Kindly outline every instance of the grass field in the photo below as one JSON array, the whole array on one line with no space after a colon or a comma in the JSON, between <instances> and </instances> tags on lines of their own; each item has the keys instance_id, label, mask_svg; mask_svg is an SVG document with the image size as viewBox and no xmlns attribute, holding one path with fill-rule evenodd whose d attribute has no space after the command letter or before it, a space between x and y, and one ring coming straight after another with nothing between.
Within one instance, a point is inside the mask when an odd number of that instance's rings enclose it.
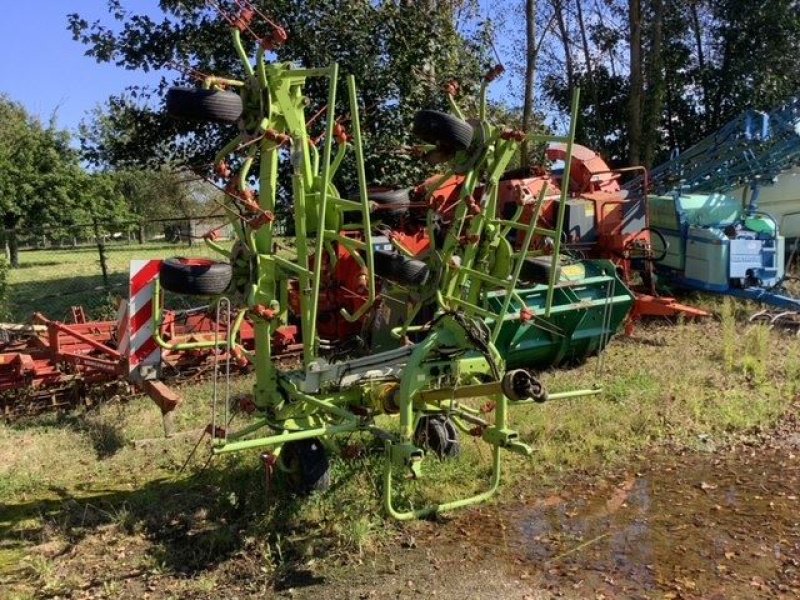
<instances>
[{"instance_id":1,"label":"grass field","mask_svg":"<svg viewBox=\"0 0 800 600\"><path fill-rule=\"evenodd\" d=\"M172 256L202 256L211 258L218 255L201 242L191 246L175 244L111 245L106 247L107 264L109 276L109 290L104 287L97 246L57 249L29 250L20 253L20 268L9 270L9 318L16 322L24 322L35 312L41 312L54 319L65 319L72 305L83 305L91 315L99 318L114 316L117 298L127 295L129 262L133 259L166 258Z\"/></svg>"},{"instance_id":2,"label":"grass field","mask_svg":"<svg viewBox=\"0 0 800 600\"><path fill-rule=\"evenodd\" d=\"M210 461L206 443L192 453L198 434L133 447L131 441L161 436L160 413L147 398L121 398L94 410L0 426L0 587L11 599L58 595L95 581L102 581L102 598L134 593L125 586L130 573L156 574L168 583L164 597L205 597L220 584L237 590L244 580L267 589L279 578L303 565L358 560L392 544L395 536L413 536L417 523L399 525L384 518L380 504L382 455L380 444L366 436L353 436L332 447L334 487L326 494L304 499L291 497L279 486L267 490L257 451ZM544 379L552 392L602 384L603 395L516 409L511 414L512 424L535 450L531 460L507 454L500 498L536 495L544 485L576 472L602 472L666 442L705 450L776 421L799 393L800 349L790 336L747 323L744 305L707 298L701 302L718 316L705 322L674 325L656 323L640 327L632 338L617 338L601 360L593 359L577 370L546 372ZM73 304L85 304L97 316L112 314L114 294L125 295L129 259L176 256L213 256L205 246L139 245L107 248L112 294L103 289L95 247L22 252L22 267L10 273L13 319L24 320L35 310L63 319ZM426 460L424 480L400 483L396 501L412 505L470 494L484 486L489 466L489 450L474 439L463 439L461 458L446 462ZM197 430L209 423L211 390L206 383L183 388L186 401L177 416L177 430ZM235 393L247 393L253 381L237 379Z\"/></svg>"},{"instance_id":3,"label":"grass field","mask_svg":"<svg viewBox=\"0 0 800 600\"><path fill-rule=\"evenodd\" d=\"M107 598L128 591L125 573L156 573L168 592L163 597L203 597L218 586L269 586L288 572L310 564L331 565L360 559L415 534L418 523L400 525L384 518L380 505L380 445L366 437L351 436L332 449L334 485L329 492L303 500L288 496L279 485L267 491L257 451L209 461L205 444L192 456L196 435L134 448L130 441L160 435L160 414L146 398L115 401L97 410L0 427L0 584L20 598L59 594L99 577L108 587ZM602 383L603 395L516 409L511 414L512 424L535 450L531 460L507 454L500 498L530 497L567 474L601 472L665 443L705 450L777 421L798 394L800 350L786 335L749 324L727 303L712 303L720 316L703 323L640 326L633 338L616 338L599 366L596 358L577 370L548 372L544 377L552 391ZM397 501L417 503L469 493L483 486L489 461L487 449L474 440L464 438L462 457L445 463L426 459L424 480L402 484ZM187 400L178 415L178 429L188 430L208 424L210 388L201 385L183 389ZM246 392L252 382L240 378L235 392Z\"/></svg>"}]
</instances>

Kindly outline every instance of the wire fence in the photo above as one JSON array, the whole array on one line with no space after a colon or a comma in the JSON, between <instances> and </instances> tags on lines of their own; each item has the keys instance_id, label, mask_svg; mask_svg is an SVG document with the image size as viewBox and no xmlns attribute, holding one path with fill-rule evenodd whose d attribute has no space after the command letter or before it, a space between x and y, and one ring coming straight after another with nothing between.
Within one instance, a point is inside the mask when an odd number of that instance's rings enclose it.
<instances>
[{"instance_id":1,"label":"wire fence","mask_svg":"<svg viewBox=\"0 0 800 600\"><path fill-rule=\"evenodd\" d=\"M129 264L132 259L166 258L172 256L202 257L224 260L222 256L205 243L204 239L211 231L216 243L224 247L232 246L234 234L231 226L224 217L202 217L198 218L161 219L138 223L117 223L99 222L61 227L39 228L35 231L4 230L6 261L11 265L6 276L6 296L3 308L3 319L15 322L26 322L37 311L53 319L69 321L72 317L72 307L82 307L87 317L98 319L114 317L119 300L127 296ZM277 235L285 234L285 223L276 222Z\"/></svg>"}]
</instances>

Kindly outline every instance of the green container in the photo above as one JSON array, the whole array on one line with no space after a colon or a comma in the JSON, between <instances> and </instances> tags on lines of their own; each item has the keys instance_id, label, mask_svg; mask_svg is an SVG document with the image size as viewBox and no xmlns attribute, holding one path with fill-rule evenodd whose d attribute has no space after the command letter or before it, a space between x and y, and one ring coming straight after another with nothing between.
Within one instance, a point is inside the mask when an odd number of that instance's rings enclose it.
<instances>
[{"instance_id":1,"label":"green container","mask_svg":"<svg viewBox=\"0 0 800 600\"><path fill-rule=\"evenodd\" d=\"M541 369L555 366L579 364L602 349L623 324L634 302L634 296L618 276L612 262L603 260L587 260L561 267L561 279L556 285L550 316L546 316L547 285L537 285L515 291L535 318L528 320L520 319L521 304L516 299L512 300L496 344L506 361L507 368ZM500 312L505 294L498 292L489 296L488 303L491 310Z\"/></svg>"}]
</instances>

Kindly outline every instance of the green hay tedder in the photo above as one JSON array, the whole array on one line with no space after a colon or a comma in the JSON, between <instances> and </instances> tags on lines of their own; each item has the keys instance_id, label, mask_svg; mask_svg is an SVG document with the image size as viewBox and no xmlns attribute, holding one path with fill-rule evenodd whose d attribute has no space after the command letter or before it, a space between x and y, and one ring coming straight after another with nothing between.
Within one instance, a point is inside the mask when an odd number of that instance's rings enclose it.
<instances>
[{"instance_id":1,"label":"green hay tedder","mask_svg":"<svg viewBox=\"0 0 800 600\"><path fill-rule=\"evenodd\" d=\"M532 450L509 424L509 409L551 399L597 394L598 388L548 394L534 374L542 368L583 359L602 350L627 315L633 298L608 261L574 261L560 254L566 192L562 192L558 221L552 231L537 226L542 199L519 194L514 214L499 211L498 185L526 135L491 124L486 115L486 80L482 86L479 118L467 122L451 95L452 114L423 110L416 118L413 131L426 144L420 148L443 168L437 182L457 174L464 178L457 201L444 225L435 208L417 208L420 234L430 242L424 251L410 256L386 237L386 213L397 212L396 196L371 190L366 182L356 83L352 76L345 78L352 138L337 121L338 66L305 69L289 63L269 63L262 44L252 65L241 41L241 28L232 28L233 41L247 74L243 81L207 77L199 89L170 89L166 105L174 116L238 124L239 132L216 156L216 174L227 181L226 210L237 236L232 250L209 241L226 259L220 262L172 260L162 266L161 286L175 292L219 295L221 305L243 306L238 312L228 311L229 330L212 344L225 349L223 356L248 358L255 366L252 422L238 431L227 431L228 398L214 403L214 454L260 448L302 493L322 489L330 482L324 439L354 432L371 432L385 444L384 507L394 518L407 519L478 503L498 490L503 451L530 455ZM417 508L394 505L398 474L419 478L426 454L454 455L459 433L474 435L492 447L493 471L486 490L476 495ZM280 250L273 234L281 160L291 163L291 200L296 236L292 255ZM305 84L315 78L328 88L323 135L317 146L307 130ZM273 359L273 340L288 327L295 327L302 339L303 363L282 369ZM333 185L336 174L349 152L353 152L359 193L348 198ZM527 135L532 142L560 141L571 151L579 94L574 93L568 136ZM245 317L254 324L256 347L251 353L238 343L237 333ZM548 255L531 251L532 237L551 237ZM398 415L399 425L379 426L385 414ZM333 308L327 305L331 292L340 294ZM524 210L535 216L522 223Z\"/></svg>"}]
</instances>

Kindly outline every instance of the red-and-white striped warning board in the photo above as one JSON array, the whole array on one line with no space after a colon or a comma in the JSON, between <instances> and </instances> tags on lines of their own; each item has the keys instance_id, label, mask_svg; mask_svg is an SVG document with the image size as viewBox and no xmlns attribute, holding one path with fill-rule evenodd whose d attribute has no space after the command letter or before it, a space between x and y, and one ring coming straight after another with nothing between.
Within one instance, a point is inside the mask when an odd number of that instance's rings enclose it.
<instances>
[{"instance_id":1,"label":"red-and-white striped warning board","mask_svg":"<svg viewBox=\"0 0 800 600\"><path fill-rule=\"evenodd\" d=\"M133 372L143 366L158 366L161 361L161 350L154 338L153 304L154 286L160 270L161 260L132 260L130 264L129 291L129 298L127 310L127 315L121 316L120 323L127 321L128 336L125 344L128 356L129 372Z\"/></svg>"}]
</instances>

